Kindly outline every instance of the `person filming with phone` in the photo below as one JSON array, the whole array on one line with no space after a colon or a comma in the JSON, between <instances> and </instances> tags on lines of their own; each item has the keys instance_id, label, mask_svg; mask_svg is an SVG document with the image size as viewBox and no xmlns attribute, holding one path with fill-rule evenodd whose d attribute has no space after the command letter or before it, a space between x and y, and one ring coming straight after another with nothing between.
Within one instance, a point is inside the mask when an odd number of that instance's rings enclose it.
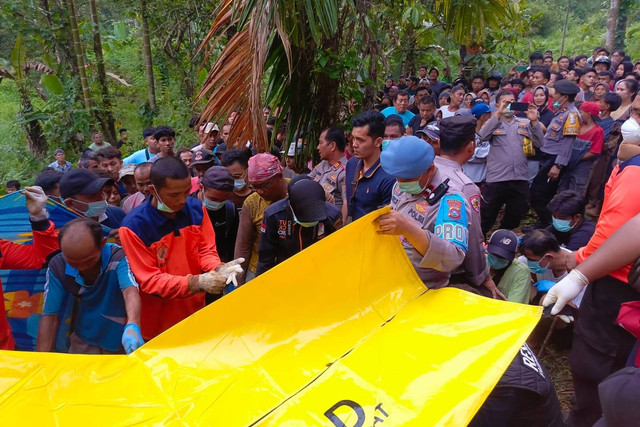
<instances>
[{"instance_id":1,"label":"person filming with phone","mask_svg":"<svg viewBox=\"0 0 640 427\"><path fill-rule=\"evenodd\" d=\"M527 155L535 154L533 146L540 146L544 137L543 131L538 120L539 116L537 108L531 104L517 103L513 92L505 90L498 93L496 97L496 110L490 118L478 133L480 140L490 142L490 149L487 159L487 171L486 182L482 189L481 214L481 228L484 236L493 226L502 205L506 205L504 215L499 228L511 230L518 227L529 208L529 188ZM526 111L526 119L514 116L517 111L514 107Z\"/></svg>"}]
</instances>

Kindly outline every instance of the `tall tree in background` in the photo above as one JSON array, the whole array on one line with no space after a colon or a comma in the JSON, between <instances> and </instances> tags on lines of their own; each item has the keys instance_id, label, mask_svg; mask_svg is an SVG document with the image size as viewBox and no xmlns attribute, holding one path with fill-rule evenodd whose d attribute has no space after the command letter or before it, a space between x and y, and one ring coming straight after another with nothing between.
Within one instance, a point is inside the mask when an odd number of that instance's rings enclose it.
<instances>
[{"instance_id":1,"label":"tall tree in background","mask_svg":"<svg viewBox=\"0 0 640 427\"><path fill-rule=\"evenodd\" d=\"M76 57L82 92L83 99L86 109L94 115L91 91L87 77L85 56L82 42L80 38L77 16L74 1L72 0L65 0L69 17L71 32L72 33L73 47Z\"/></svg>"},{"instance_id":2,"label":"tall tree in background","mask_svg":"<svg viewBox=\"0 0 640 427\"><path fill-rule=\"evenodd\" d=\"M95 111L102 131L105 138L114 146L117 142L114 124L114 119L111 110L111 105L107 83L102 46L98 14L96 0L89 0L92 25L93 41L93 49L96 56L98 82L101 90L102 98L102 108Z\"/></svg>"},{"instance_id":3,"label":"tall tree in background","mask_svg":"<svg viewBox=\"0 0 640 427\"><path fill-rule=\"evenodd\" d=\"M153 62L151 48L151 44L149 32L147 0L140 0L140 10L142 29L143 49L146 73L147 77L148 95L148 101L150 110L155 110L156 106L156 102L155 87L153 69Z\"/></svg>"},{"instance_id":4,"label":"tall tree in background","mask_svg":"<svg viewBox=\"0 0 640 427\"><path fill-rule=\"evenodd\" d=\"M606 28L606 35L605 46L610 50L614 49L616 28L618 24L618 19L620 7L620 0L610 0L610 5Z\"/></svg>"}]
</instances>

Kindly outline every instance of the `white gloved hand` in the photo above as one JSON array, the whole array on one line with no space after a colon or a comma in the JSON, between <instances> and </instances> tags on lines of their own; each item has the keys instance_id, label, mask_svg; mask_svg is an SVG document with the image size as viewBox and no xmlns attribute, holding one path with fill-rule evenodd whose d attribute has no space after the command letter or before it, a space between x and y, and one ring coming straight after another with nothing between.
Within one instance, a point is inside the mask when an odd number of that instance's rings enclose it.
<instances>
[{"instance_id":1,"label":"white gloved hand","mask_svg":"<svg viewBox=\"0 0 640 427\"><path fill-rule=\"evenodd\" d=\"M549 290L542 302L542 306L554 305L551 311L551 315L555 315L561 311L567 303L577 297L586 285L588 285L589 281L579 270L574 269L564 278Z\"/></svg>"},{"instance_id":2,"label":"white gloved hand","mask_svg":"<svg viewBox=\"0 0 640 427\"><path fill-rule=\"evenodd\" d=\"M38 219L48 219L48 213L45 208L48 197L44 192L42 188L38 186L33 186L31 187L25 187L24 192L26 199L26 206L31 216Z\"/></svg>"},{"instance_id":3,"label":"white gloved hand","mask_svg":"<svg viewBox=\"0 0 640 427\"><path fill-rule=\"evenodd\" d=\"M237 275L244 273L241 265L245 260L244 258L239 258L226 263L221 265L215 269L215 271L226 277L226 284L233 283L236 288L238 286Z\"/></svg>"},{"instance_id":4,"label":"white gloved hand","mask_svg":"<svg viewBox=\"0 0 640 427\"><path fill-rule=\"evenodd\" d=\"M564 323L569 324L573 322L575 320L573 316L563 315L558 315L558 319L559 317Z\"/></svg>"}]
</instances>

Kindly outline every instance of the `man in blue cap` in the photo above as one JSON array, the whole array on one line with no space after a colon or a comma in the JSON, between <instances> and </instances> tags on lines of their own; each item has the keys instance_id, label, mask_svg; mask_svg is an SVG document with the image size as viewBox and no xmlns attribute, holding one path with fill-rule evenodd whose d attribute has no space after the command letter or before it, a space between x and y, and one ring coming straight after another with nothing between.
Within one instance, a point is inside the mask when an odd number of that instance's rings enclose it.
<instances>
[{"instance_id":1,"label":"man in blue cap","mask_svg":"<svg viewBox=\"0 0 640 427\"><path fill-rule=\"evenodd\" d=\"M451 190L446 179L433 163L435 155L432 147L426 142L414 136L406 136L390 142L381 155L381 164L383 169L397 180L393 188L391 202L392 213L380 216L376 221L379 227L379 234L403 235L402 243L418 274L428 288L441 288L448 284L451 273L463 263L468 249L469 228L471 216L471 207L462 194Z\"/></svg>"}]
</instances>

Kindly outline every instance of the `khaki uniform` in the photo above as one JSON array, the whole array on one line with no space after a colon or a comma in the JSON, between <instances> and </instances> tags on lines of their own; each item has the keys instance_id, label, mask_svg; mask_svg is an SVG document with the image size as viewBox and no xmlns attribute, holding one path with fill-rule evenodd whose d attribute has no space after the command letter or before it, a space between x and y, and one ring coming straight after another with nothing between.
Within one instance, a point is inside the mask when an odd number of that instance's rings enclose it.
<instances>
[{"instance_id":1,"label":"khaki uniform","mask_svg":"<svg viewBox=\"0 0 640 427\"><path fill-rule=\"evenodd\" d=\"M436 155L434 163L443 177L442 180L449 178L449 184L451 192L456 192L462 194L466 204L470 205L468 251L462 264L453 274L461 275L465 282L475 286L480 286L489 274L489 268L486 259L484 247L483 243L484 239L481 228L480 208L481 204L480 190L463 171L462 166L456 162ZM440 183L434 183L435 186Z\"/></svg>"},{"instance_id":2,"label":"khaki uniform","mask_svg":"<svg viewBox=\"0 0 640 427\"><path fill-rule=\"evenodd\" d=\"M402 244L418 274L428 288L441 288L448 284L451 273L463 263L467 251L472 208L460 193L450 188L448 192L432 206L427 203L427 192L415 195L405 193L401 191L396 183L393 188L390 206L424 230L430 241L427 252L423 255L417 252L406 239L402 237ZM438 170L434 176L430 190L436 187L447 178Z\"/></svg>"},{"instance_id":3,"label":"khaki uniform","mask_svg":"<svg viewBox=\"0 0 640 427\"><path fill-rule=\"evenodd\" d=\"M309 174L309 177L313 179L321 185L327 193L331 194L334 199L334 203L336 207L341 208L343 203L343 197L342 190L345 180L345 172L347 160L345 155L340 160L340 161L330 165L326 160L321 161Z\"/></svg>"}]
</instances>

